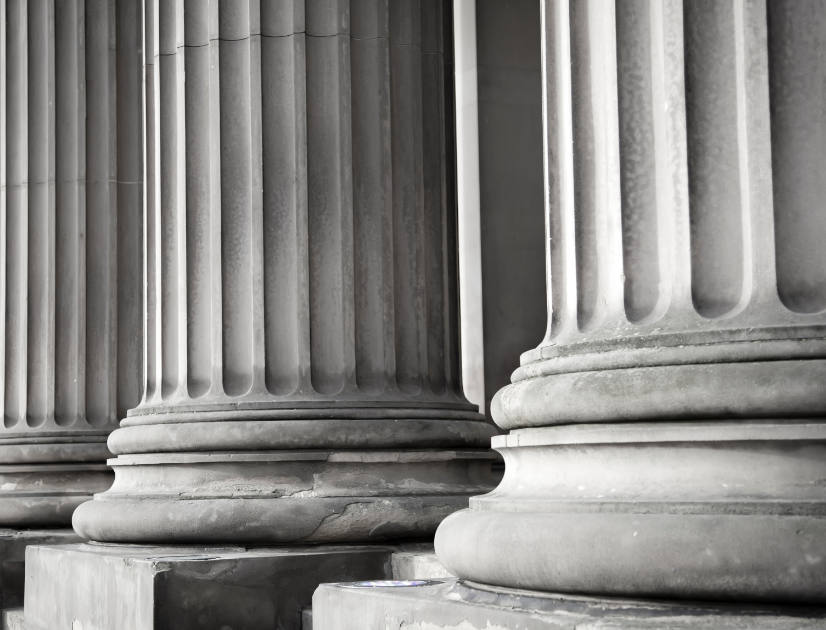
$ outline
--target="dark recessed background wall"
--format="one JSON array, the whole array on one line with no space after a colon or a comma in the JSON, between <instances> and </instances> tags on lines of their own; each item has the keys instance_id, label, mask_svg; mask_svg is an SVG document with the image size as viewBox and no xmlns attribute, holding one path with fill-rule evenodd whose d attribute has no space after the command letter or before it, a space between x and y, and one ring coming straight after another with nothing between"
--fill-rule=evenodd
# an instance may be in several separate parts
<instances>
[{"instance_id":1,"label":"dark recessed background wall","mask_svg":"<svg viewBox=\"0 0 826 630\"><path fill-rule=\"evenodd\" d=\"M546 322L542 153L540 29L540 3L536 0L476 0L479 122L480 176L484 347L485 351L485 410L489 413L492 395L508 382L512 372L518 365L520 353L536 346L543 338Z\"/></svg>"}]
</instances>

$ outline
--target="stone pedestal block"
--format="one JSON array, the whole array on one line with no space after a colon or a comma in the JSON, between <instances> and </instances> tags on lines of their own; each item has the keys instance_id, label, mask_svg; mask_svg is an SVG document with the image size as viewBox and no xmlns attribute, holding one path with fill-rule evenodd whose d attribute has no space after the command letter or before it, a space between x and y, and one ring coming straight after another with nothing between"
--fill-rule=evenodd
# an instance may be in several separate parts
<instances>
[{"instance_id":1,"label":"stone pedestal block","mask_svg":"<svg viewBox=\"0 0 826 630\"><path fill-rule=\"evenodd\" d=\"M23 599L25 568L25 552L28 545L65 544L79 542L81 538L70 529L38 530L24 530L0 529L0 609L6 609L23 605Z\"/></svg>"},{"instance_id":2,"label":"stone pedestal block","mask_svg":"<svg viewBox=\"0 0 826 630\"><path fill-rule=\"evenodd\" d=\"M747 628L763 630L814 630L826 626L826 609L798 608L778 609L697 603L671 603L660 601L631 600L568 596L502 589L496 591L451 580L430 580L418 585L373 586L361 583L320 585L313 597L313 618L315 630L384 630L388 628L456 630L621 630L721 630Z\"/></svg>"},{"instance_id":3,"label":"stone pedestal block","mask_svg":"<svg viewBox=\"0 0 826 630\"><path fill-rule=\"evenodd\" d=\"M432 546L427 545L385 546L325 546L286 548L147 546L89 543L74 545L37 546L29 549L27 559L25 618L27 630L51 630L59 628L142 630L231 628L235 630L270 628L299 630L311 603L312 593L320 583L345 580L408 579L422 572L434 573Z\"/></svg>"},{"instance_id":4,"label":"stone pedestal block","mask_svg":"<svg viewBox=\"0 0 826 630\"><path fill-rule=\"evenodd\" d=\"M100 628L125 630L200 629L229 627L235 630L266 628L300 629L302 610L309 606L312 593L319 583L327 581L390 578L390 547L326 547L283 549L257 549L237 547L152 547L124 545L82 544L33 547L28 553L25 613L27 630L50 630L54 628Z\"/></svg>"}]
</instances>

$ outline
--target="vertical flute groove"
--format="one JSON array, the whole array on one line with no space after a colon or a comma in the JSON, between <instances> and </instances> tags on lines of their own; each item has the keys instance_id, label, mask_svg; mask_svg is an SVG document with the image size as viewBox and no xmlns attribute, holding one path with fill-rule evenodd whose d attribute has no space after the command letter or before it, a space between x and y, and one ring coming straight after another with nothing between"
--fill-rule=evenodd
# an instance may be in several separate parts
<instances>
[{"instance_id":1,"label":"vertical flute groove","mask_svg":"<svg viewBox=\"0 0 826 630\"><path fill-rule=\"evenodd\" d=\"M86 195L86 134L84 128L86 119L85 58L84 42L86 17L81 4L65 2L57 4L55 17L56 117L56 258L55 333L55 422L60 425L70 425L85 416L85 368L83 343L86 338L84 302L86 266L83 236L87 228ZM105 136L96 135L91 138L105 141Z\"/></svg>"},{"instance_id":2,"label":"vertical flute groove","mask_svg":"<svg viewBox=\"0 0 826 630\"><path fill-rule=\"evenodd\" d=\"M220 2L220 104L221 164L222 267L223 331L223 388L226 393L233 396L244 394L253 387L253 330L254 296L252 240L254 204L258 191L253 189L256 165L253 154L253 94L253 54L250 39L250 5L245 2Z\"/></svg>"},{"instance_id":3,"label":"vertical flute groove","mask_svg":"<svg viewBox=\"0 0 826 630\"><path fill-rule=\"evenodd\" d=\"M777 291L785 307L797 313L812 313L826 309L826 214L823 209L826 192L826 111L823 104L823 87L826 76L823 56L826 51L826 7L820 2L812 0L773 0L768 3L772 170L774 184Z\"/></svg>"},{"instance_id":4,"label":"vertical flute groove","mask_svg":"<svg viewBox=\"0 0 826 630\"><path fill-rule=\"evenodd\" d=\"M284 3L266 3L262 5L262 127L264 175L263 192L264 275L266 359L266 385L269 392L278 395L290 394L310 387L308 277L307 194L306 45L304 32L304 0L294 0Z\"/></svg>"},{"instance_id":5,"label":"vertical flute groove","mask_svg":"<svg viewBox=\"0 0 826 630\"><path fill-rule=\"evenodd\" d=\"M441 26L442 70L442 95L443 111L440 126L444 148L444 184L442 214L444 225L442 236L443 290L443 311L445 334L444 364L445 368L445 386L450 394L460 399L462 389L459 315L458 234L458 187L457 183L458 173L457 143L455 129L456 112L455 95L455 78L453 5L448 2L441 2L442 21Z\"/></svg>"},{"instance_id":6,"label":"vertical flute groove","mask_svg":"<svg viewBox=\"0 0 826 630\"><path fill-rule=\"evenodd\" d=\"M547 248L548 305L549 321L546 340L576 328L577 281L575 230L575 200L573 144L572 60L569 0L554 0L541 3L545 32L542 39L543 113L544 144L543 159L546 218L546 240L556 246Z\"/></svg>"},{"instance_id":7,"label":"vertical flute groove","mask_svg":"<svg viewBox=\"0 0 826 630\"><path fill-rule=\"evenodd\" d=\"M353 174L355 333L356 376L358 387L368 392L380 392L388 387L388 378L393 372L393 314L391 297L394 290L391 270L392 260L392 204L388 14L390 9L388 0L378 0L374 2L354 2L352 6L351 27Z\"/></svg>"},{"instance_id":8,"label":"vertical flute groove","mask_svg":"<svg viewBox=\"0 0 826 630\"><path fill-rule=\"evenodd\" d=\"M116 412L117 289L116 284L117 262L117 214L118 202L116 181L117 173L116 149L117 131L115 100L116 79L115 48L115 5L105 0L86 0L86 50L87 108L86 141L87 151L86 242L95 245L84 247L86 259L86 286L82 289L86 299L85 335L86 419L90 424L98 426L111 422Z\"/></svg>"},{"instance_id":9,"label":"vertical flute groove","mask_svg":"<svg viewBox=\"0 0 826 630\"><path fill-rule=\"evenodd\" d=\"M145 210L144 214L145 228L145 291L144 295L146 315L144 349L145 377L144 400L152 400L160 395L161 372L160 289L159 275L160 239L159 225L161 176L160 157L160 83L157 0L143 2L144 45L145 125Z\"/></svg>"},{"instance_id":10,"label":"vertical flute groove","mask_svg":"<svg viewBox=\"0 0 826 630\"><path fill-rule=\"evenodd\" d=\"M7 177L6 275L5 385L4 418L6 428L25 422L27 381L26 356L27 352L28 198L28 86L27 5L25 0L8 0L7 9L7 122L7 151L6 155Z\"/></svg>"},{"instance_id":11,"label":"vertical flute groove","mask_svg":"<svg viewBox=\"0 0 826 630\"><path fill-rule=\"evenodd\" d=\"M424 240L423 263L426 322L424 339L426 343L424 367L430 391L439 394L444 393L446 388L445 353L447 346L446 288L444 272L447 262L445 258L445 234L448 219L445 126L443 33L442 12L439 1L423 0L421 9L422 39L422 75L420 91L422 95L422 125Z\"/></svg>"},{"instance_id":12,"label":"vertical flute groove","mask_svg":"<svg viewBox=\"0 0 826 630\"><path fill-rule=\"evenodd\" d=\"M139 404L142 385L143 362L141 353L143 332L143 246L142 169L143 151L142 96L142 0L125 0L116 4L116 87L117 153L116 157L117 205L112 211L118 213L116 241L117 255L116 298L117 302L116 383L114 394L116 405L113 423L126 416L126 410Z\"/></svg>"},{"instance_id":13,"label":"vertical flute groove","mask_svg":"<svg viewBox=\"0 0 826 630\"><path fill-rule=\"evenodd\" d=\"M7 118L8 109L7 104L8 93L7 88L8 49L7 26L7 1L3 0L0 4L0 411L5 417L6 357L6 326L7 280L7 204L8 185L7 166L8 137Z\"/></svg>"},{"instance_id":14,"label":"vertical flute groove","mask_svg":"<svg viewBox=\"0 0 826 630\"><path fill-rule=\"evenodd\" d=\"M392 180L393 194L395 329L396 381L402 392L415 393L422 389L423 350L426 343L423 260L423 186L422 113L421 4L420 0L391 3L390 19L391 41L390 53L392 84Z\"/></svg>"},{"instance_id":15,"label":"vertical flute groove","mask_svg":"<svg viewBox=\"0 0 826 630\"><path fill-rule=\"evenodd\" d=\"M221 254L215 247L213 233L217 231L220 239L220 170L219 51L217 36L217 3L188 3L185 8L186 82L186 159L187 343L188 354L187 361L188 394L195 399L221 383L214 383L213 367L222 350L220 342L215 346L216 339L212 332L221 327L220 310L220 284L216 285L213 275L212 261Z\"/></svg>"},{"instance_id":16,"label":"vertical flute groove","mask_svg":"<svg viewBox=\"0 0 826 630\"><path fill-rule=\"evenodd\" d=\"M28 5L28 80L29 101L28 134L29 187L28 210L28 282L27 407L26 418L29 426L41 426L53 417L54 407L54 291L55 287L54 246L55 215L54 180L54 86L53 13L51 0L32 0Z\"/></svg>"},{"instance_id":17,"label":"vertical flute groove","mask_svg":"<svg viewBox=\"0 0 826 630\"><path fill-rule=\"evenodd\" d=\"M185 206L185 153L184 50L182 46L183 24L183 0L176 0L159 4L160 140L160 165L162 172L160 191L161 271L160 284L162 395L168 397L179 391L184 382L186 358L180 347L185 343Z\"/></svg>"},{"instance_id":18,"label":"vertical flute groove","mask_svg":"<svg viewBox=\"0 0 826 630\"><path fill-rule=\"evenodd\" d=\"M260 0L252 0L250 7L250 36L249 43L250 65L250 157L251 165L250 182L251 198L250 202L251 220L251 229L250 238L252 303L251 308L251 370L252 390L258 393L266 392L265 318L264 287L263 186L264 182L262 131L262 62L260 16Z\"/></svg>"},{"instance_id":19,"label":"vertical flute groove","mask_svg":"<svg viewBox=\"0 0 826 630\"><path fill-rule=\"evenodd\" d=\"M733 310L740 301L744 287L743 266L745 251L743 231L741 182L737 109L737 62L736 39L743 35L735 32L733 1L701 0L685 3L686 81L692 262L692 295L696 310L705 317L718 317Z\"/></svg>"},{"instance_id":20,"label":"vertical flute groove","mask_svg":"<svg viewBox=\"0 0 826 630\"><path fill-rule=\"evenodd\" d=\"M625 280L625 310L630 321L638 321L647 317L654 311L660 298L659 287L660 278L658 240L657 153L654 118L662 104L654 101L654 83L657 79L653 66L651 20L650 13L652 8L650 0L630 0L617 5L617 37L619 116L621 143L621 174L624 264Z\"/></svg>"},{"instance_id":21,"label":"vertical flute groove","mask_svg":"<svg viewBox=\"0 0 826 630\"><path fill-rule=\"evenodd\" d=\"M354 379L353 248L353 215L350 52L349 32L350 14L348 0L336 0L329 7L322 3L308 3L307 8L307 106L309 266L311 366L311 378L314 389L324 395L343 391Z\"/></svg>"},{"instance_id":22,"label":"vertical flute groove","mask_svg":"<svg viewBox=\"0 0 826 630\"><path fill-rule=\"evenodd\" d=\"M577 104L574 116L574 143L577 149L574 156L576 216L575 221L578 291L578 321L580 329L592 328L623 313L622 278L621 204L617 89L616 30L614 8L588 0L573 3L571 14L572 52L572 98Z\"/></svg>"}]
</instances>

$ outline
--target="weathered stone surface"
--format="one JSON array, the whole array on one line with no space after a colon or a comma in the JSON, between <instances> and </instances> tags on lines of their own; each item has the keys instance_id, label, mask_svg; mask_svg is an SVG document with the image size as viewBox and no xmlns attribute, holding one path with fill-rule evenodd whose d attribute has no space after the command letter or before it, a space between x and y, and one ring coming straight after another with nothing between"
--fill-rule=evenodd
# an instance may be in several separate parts
<instances>
[{"instance_id":1,"label":"weathered stone surface","mask_svg":"<svg viewBox=\"0 0 826 630\"><path fill-rule=\"evenodd\" d=\"M25 572L25 552L28 545L67 544L82 541L79 536L69 529L39 530L22 530L0 529L0 610L23 605L23 599Z\"/></svg>"},{"instance_id":2,"label":"weathered stone surface","mask_svg":"<svg viewBox=\"0 0 826 630\"><path fill-rule=\"evenodd\" d=\"M445 516L466 506L468 495L488 490L495 482L492 456L488 451L446 450L292 451L140 455L124 455L110 462L118 474L113 488L78 508L73 517L74 528L85 537L163 543L206 541L216 542L351 542L429 537Z\"/></svg>"},{"instance_id":3,"label":"weathered stone surface","mask_svg":"<svg viewBox=\"0 0 826 630\"><path fill-rule=\"evenodd\" d=\"M390 627L414 630L541 630L555 628L561 630L694 630L732 630L746 628L765 630L812 630L826 626L826 609L755 607L701 603L611 599L569 596L502 589L496 591L458 583L454 580L434 580L419 586L370 586L357 584L324 584L317 589L313 597L313 621L315 630L385 630Z\"/></svg>"},{"instance_id":4,"label":"weathered stone surface","mask_svg":"<svg viewBox=\"0 0 826 630\"><path fill-rule=\"evenodd\" d=\"M132 545L81 544L31 547L28 553L25 608L26 630L54 630L60 628L81 628L85 630L187 630L229 627L235 630L254 630L265 628L301 630L302 610L310 605L312 593L319 583L342 580L391 579L391 546L326 546L293 548L191 547L147 547Z\"/></svg>"}]
</instances>

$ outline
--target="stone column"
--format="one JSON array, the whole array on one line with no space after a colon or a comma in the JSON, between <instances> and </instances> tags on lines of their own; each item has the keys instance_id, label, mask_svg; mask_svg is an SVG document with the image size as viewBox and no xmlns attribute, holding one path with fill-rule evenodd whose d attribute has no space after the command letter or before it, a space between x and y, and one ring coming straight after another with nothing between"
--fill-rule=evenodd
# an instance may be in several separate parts
<instances>
[{"instance_id":1,"label":"stone column","mask_svg":"<svg viewBox=\"0 0 826 630\"><path fill-rule=\"evenodd\" d=\"M109 439L116 479L113 487L76 511L73 525L80 534L103 541L349 541L428 535L444 517L491 483L490 458L483 450L493 430L463 397L460 380L455 257L455 180L444 19L449 4L441 1L331 0L260 2L157 2L145 2L147 157L146 270L146 382L144 398Z\"/></svg>"},{"instance_id":2,"label":"stone column","mask_svg":"<svg viewBox=\"0 0 826 630\"><path fill-rule=\"evenodd\" d=\"M440 559L462 578L497 586L560 592L677 597L825 601L826 585L826 218L822 205L826 194L826 110L822 107L826 48L826 3L814 1L543 0L548 318L547 336L538 347L525 353L511 383L493 399L493 419L510 434L493 439L506 461L505 479L493 493L471 499L470 509L451 516L440 526L435 543Z\"/></svg>"},{"instance_id":3,"label":"stone column","mask_svg":"<svg viewBox=\"0 0 826 630\"><path fill-rule=\"evenodd\" d=\"M0 394L4 420L0 430L0 526L22 527L67 525L76 506L113 483L106 465L106 438L126 409L141 398L141 266L140 30L137 20L139 2L20 0L5 0L0 8L0 318Z\"/></svg>"}]
</instances>

